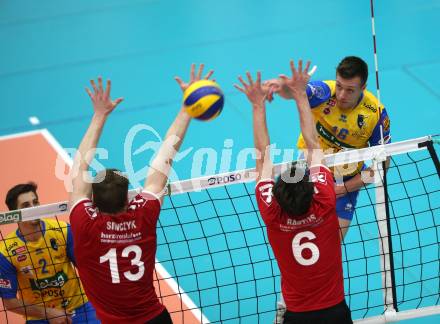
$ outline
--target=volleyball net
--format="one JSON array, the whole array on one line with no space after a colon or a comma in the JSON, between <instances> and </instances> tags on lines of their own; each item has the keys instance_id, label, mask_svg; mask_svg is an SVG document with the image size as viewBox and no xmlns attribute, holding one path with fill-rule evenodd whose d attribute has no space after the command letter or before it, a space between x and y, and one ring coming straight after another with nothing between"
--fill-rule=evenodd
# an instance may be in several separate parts
<instances>
[{"instance_id":1,"label":"volleyball net","mask_svg":"<svg viewBox=\"0 0 440 324\"><path fill-rule=\"evenodd\" d=\"M167 307L175 323L269 323L273 321L280 292L280 273L267 238L265 226L259 214L254 195L255 175L253 168L172 183L168 187L169 195L164 202L157 228L157 245L155 283L158 296ZM359 322L385 322L424 316L440 313L440 166L436 151L436 137L427 136L406 141L330 155L326 157L328 166L345 166L365 160L376 172L370 184L361 189L355 210L355 215L342 245L345 295L354 319ZM42 206L0 214L0 224L5 224L34 219L60 216L67 212L67 202L61 202ZM1 245L6 243L4 239L7 234L0 225ZM277 175L289 164L275 165ZM3 307L1 318L9 320ZM386 169L387 157L391 162Z\"/></svg>"}]
</instances>

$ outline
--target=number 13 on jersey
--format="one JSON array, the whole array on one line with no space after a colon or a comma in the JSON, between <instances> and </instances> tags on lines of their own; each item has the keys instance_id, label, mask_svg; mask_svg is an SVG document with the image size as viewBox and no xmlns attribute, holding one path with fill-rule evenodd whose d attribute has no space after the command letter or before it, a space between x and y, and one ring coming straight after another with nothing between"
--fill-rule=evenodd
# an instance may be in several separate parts
<instances>
[{"instance_id":1,"label":"number 13 on jersey","mask_svg":"<svg viewBox=\"0 0 440 324\"><path fill-rule=\"evenodd\" d=\"M140 247L136 245L132 245L126 247L122 250L121 257L127 258L134 254L134 257L131 258L131 265L137 268L135 272L129 271L122 272L125 278L130 281L137 281L143 276L145 271L144 263L145 262L141 261L142 251ZM112 283L120 283L120 276L119 272L117 252L116 248L111 248L106 254L100 257L100 263L109 262L110 272L112 280Z\"/></svg>"}]
</instances>

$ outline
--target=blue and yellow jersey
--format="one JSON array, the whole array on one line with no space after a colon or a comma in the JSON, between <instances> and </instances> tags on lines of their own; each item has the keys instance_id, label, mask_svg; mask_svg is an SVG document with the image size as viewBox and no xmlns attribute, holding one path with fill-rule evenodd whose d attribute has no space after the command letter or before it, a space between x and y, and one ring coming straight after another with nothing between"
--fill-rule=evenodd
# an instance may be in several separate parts
<instances>
[{"instance_id":1,"label":"blue and yellow jersey","mask_svg":"<svg viewBox=\"0 0 440 324\"><path fill-rule=\"evenodd\" d=\"M377 98L368 90L364 90L357 106L351 109L342 109L337 106L335 94L336 81L311 81L307 87L307 93L314 118L316 123L316 127L319 137L321 148L327 153L334 153L346 149L357 149L381 144L381 125L385 144L390 143L391 139L390 134L390 121L387 113L384 107L380 105ZM347 172L344 176L354 175L362 169L364 163L359 163L357 167L353 168L347 168ZM297 143L298 149L305 149L305 143L301 133Z\"/></svg>"},{"instance_id":2,"label":"blue and yellow jersey","mask_svg":"<svg viewBox=\"0 0 440 324\"><path fill-rule=\"evenodd\" d=\"M42 237L37 242L27 242L18 230L9 234L0 244L0 298L16 298L23 299L27 305L36 305L53 308L66 309L69 313L88 301L71 261L74 262L72 237L70 225L60 220L41 220ZM28 316L27 320L35 319Z\"/></svg>"}]
</instances>

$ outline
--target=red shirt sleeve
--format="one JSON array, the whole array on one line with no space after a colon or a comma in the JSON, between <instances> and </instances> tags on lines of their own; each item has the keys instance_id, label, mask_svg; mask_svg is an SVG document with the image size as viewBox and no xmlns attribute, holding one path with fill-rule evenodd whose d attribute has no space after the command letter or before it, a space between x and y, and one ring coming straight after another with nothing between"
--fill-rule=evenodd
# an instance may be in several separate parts
<instances>
[{"instance_id":1,"label":"red shirt sleeve","mask_svg":"<svg viewBox=\"0 0 440 324\"><path fill-rule=\"evenodd\" d=\"M77 246L81 242L89 242L88 239L90 236L86 234L89 233L98 216L98 210L89 198L85 198L80 200L71 208L70 215L70 221L73 238L73 240Z\"/></svg>"},{"instance_id":2,"label":"red shirt sleeve","mask_svg":"<svg viewBox=\"0 0 440 324\"><path fill-rule=\"evenodd\" d=\"M319 214L323 215L336 208L336 195L334 187L334 179L332 174L330 170L326 166L322 165L317 165L310 168L310 180L314 183L315 191L313 199L315 207L319 209Z\"/></svg>"},{"instance_id":3,"label":"red shirt sleeve","mask_svg":"<svg viewBox=\"0 0 440 324\"><path fill-rule=\"evenodd\" d=\"M256 186L255 193L256 199L261 215L263 219L266 224L270 223L279 216L282 211L281 208L273 195L273 191L274 181L270 179L270 180L260 180Z\"/></svg>"},{"instance_id":4,"label":"red shirt sleeve","mask_svg":"<svg viewBox=\"0 0 440 324\"><path fill-rule=\"evenodd\" d=\"M93 203L89 198L85 198L80 200L71 208L70 215L70 222L73 227L74 223L76 225L87 222L87 220L96 218L98 216L96 208Z\"/></svg>"},{"instance_id":5,"label":"red shirt sleeve","mask_svg":"<svg viewBox=\"0 0 440 324\"><path fill-rule=\"evenodd\" d=\"M138 215L146 217L146 222L150 225L154 226L154 231L160 213L161 207L159 197L150 192L144 191L134 197L130 202L128 206L127 211L133 211Z\"/></svg>"}]
</instances>

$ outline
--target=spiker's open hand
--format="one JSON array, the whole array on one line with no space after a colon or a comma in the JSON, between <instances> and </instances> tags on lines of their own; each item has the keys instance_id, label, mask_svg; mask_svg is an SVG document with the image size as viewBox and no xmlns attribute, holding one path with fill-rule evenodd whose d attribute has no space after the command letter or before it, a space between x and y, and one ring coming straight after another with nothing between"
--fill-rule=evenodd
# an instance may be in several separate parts
<instances>
[{"instance_id":1,"label":"spiker's open hand","mask_svg":"<svg viewBox=\"0 0 440 324\"><path fill-rule=\"evenodd\" d=\"M297 98L301 94L305 92L308 83L310 79L311 74L314 72L315 68L310 72L308 72L310 65L310 61L307 62L305 67L303 70L303 63L300 59L298 63L298 68L296 68L293 60L290 61L290 66L292 74L290 78L285 75L279 75L281 85L281 89L289 93L291 98Z\"/></svg>"}]
</instances>

